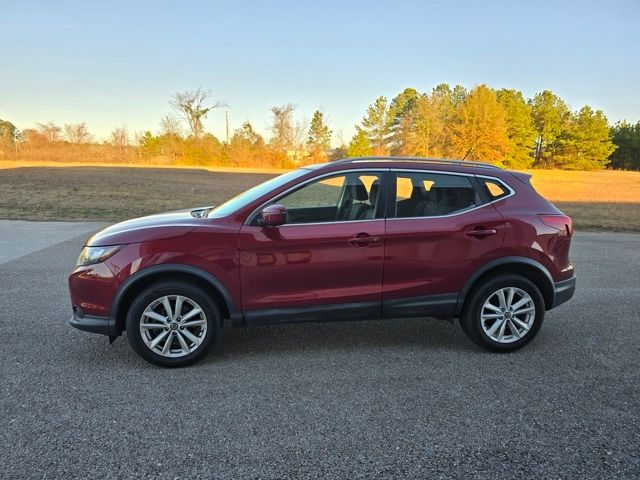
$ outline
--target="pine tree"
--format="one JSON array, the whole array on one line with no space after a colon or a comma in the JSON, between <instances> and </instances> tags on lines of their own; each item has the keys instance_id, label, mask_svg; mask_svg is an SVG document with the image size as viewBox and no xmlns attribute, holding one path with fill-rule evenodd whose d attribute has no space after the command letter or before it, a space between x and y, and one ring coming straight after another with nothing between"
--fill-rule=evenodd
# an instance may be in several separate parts
<instances>
[{"instance_id":1,"label":"pine tree","mask_svg":"<svg viewBox=\"0 0 640 480\"><path fill-rule=\"evenodd\" d=\"M347 152L347 157L361 157L372 156L373 150L366 132L356 126L357 132L353 137L349 145Z\"/></svg>"},{"instance_id":2,"label":"pine tree","mask_svg":"<svg viewBox=\"0 0 640 480\"><path fill-rule=\"evenodd\" d=\"M410 118L420 95L415 88L407 88L395 97L391 102L389 110L389 114L392 123L391 128L391 150L393 154L407 154L405 146L411 125Z\"/></svg>"},{"instance_id":3,"label":"pine tree","mask_svg":"<svg viewBox=\"0 0 640 480\"><path fill-rule=\"evenodd\" d=\"M386 97L380 95L373 104L368 107L367 114L363 119L361 129L365 134L372 149L373 155L388 155L390 144L392 141L392 131L393 121Z\"/></svg>"},{"instance_id":4,"label":"pine tree","mask_svg":"<svg viewBox=\"0 0 640 480\"><path fill-rule=\"evenodd\" d=\"M532 109L532 114L537 134L534 155L534 166L554 166L554 157L558 152L559 141L563 135L566 136L567 130L570 126L571 117L569 109L565 102L549 90L546 90L536 95L529 103Z\"/></svg>"},{"instance_id":5,"label":"pine tree","mask_svg":"<svg viewBox=\"0 0 640 480\"><path fill-rule=\"evenodd\" d=\"M461 85L457 84L451 92L450 96L451 98L451 102L454 108L456 108L463 103L466 98L467 98L468 94L467 90Z\"/></svg>"},{"instance_id":6,"label":"pine tree","mask_svg":"<svg viewBox=\"0 0 640 480\"><path fill-rule=\"evenodd\" d=\"M324 122L323 113L317 110L314 113L310 126L307 144L312 156L316 162L326 157L326 151L330 148L331 134L332 132Z\"/></svg>"},{"instance_id":7,"label":"pine tree","mask_svg":"<svg viewBox=\"0 0 640 480\"><path fill-rule=\"evenodd\" d=\"M536 131L531 110L531 106L527 104L523 95L520 91L509 89L502 89L496 92L498 100L506 112L507 129L510 145L510 149L506 156L505 163L507 167L514 168L528 168L532 166L534 160L533 156L536 137Z\"/></svg>"},{"instance_id":8,"label":"pine tree","mask_svg":"<svg viewBox=\"0 0 640 480\"><path fill-rule=\"evenodd\" d=\"M578 112L573 114L558 139L554 161L554 166L565 169L580 170L591 170L605 167L611 154L616 149L612 141L607 119L601 110L594 112L590 106L585 106Z\"/></svg>"},{"instance_id":9,"label":"pine tree","mask_svg":"<svg viewBox=\"0 0 640 480\"><path fill-rule=\"evenodd\" d=\"M611 133L613 142L617 148L610 157L611 162L610 167L618 169L640 170L640 120L635 124L631 124L625 121L616 123L611 129Z\"/></svg>"}]
</instances>

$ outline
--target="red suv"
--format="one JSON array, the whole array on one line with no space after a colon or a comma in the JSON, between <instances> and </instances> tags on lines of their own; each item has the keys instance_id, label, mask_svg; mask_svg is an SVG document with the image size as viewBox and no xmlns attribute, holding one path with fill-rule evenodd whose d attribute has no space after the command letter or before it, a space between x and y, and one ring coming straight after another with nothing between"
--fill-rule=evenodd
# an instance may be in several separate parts
<instances>
[{"instance_id":1,"label":"red suv","mask_svg":"<svg viewBox=\"0 0 640 480\"><path fill-rule=\"evenodd\" d=\"M126 221L104 229L88 240L69 279L73 312L70 324L82 330L108 335L111 342L125 330L132 347L147 361L164 366L184 366L202 359L220 336L225 318L236 327L291 322L418 317L459 318L463 330L476 344L494 351L512 351L528 343L539 331L546 311L572 298L576 280L568 255L573 232L571 220L533 190L528 176L481 163L407 158L364 158L345 160L302 168L269 180L216 207L172 212Z\"/></svg>"}]
</instances>

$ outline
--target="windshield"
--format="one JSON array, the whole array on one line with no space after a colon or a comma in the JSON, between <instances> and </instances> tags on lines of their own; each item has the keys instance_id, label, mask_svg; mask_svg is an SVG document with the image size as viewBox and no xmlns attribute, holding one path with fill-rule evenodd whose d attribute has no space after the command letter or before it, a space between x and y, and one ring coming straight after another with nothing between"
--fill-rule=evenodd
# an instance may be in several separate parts
<instances>
[{"instance_id":1,"label":"windshield","mask_svg":"<svg viewBox=\"0 0 640 480\"><path fill-rule=\"evenodd\" d=\"M234 197L213 209L208 214L208 218L218 218L225 217L229 215L273 190L292 180L309 173L308 169L300 169L291 171L266 181Z\"/></svg>"}]
</instances>

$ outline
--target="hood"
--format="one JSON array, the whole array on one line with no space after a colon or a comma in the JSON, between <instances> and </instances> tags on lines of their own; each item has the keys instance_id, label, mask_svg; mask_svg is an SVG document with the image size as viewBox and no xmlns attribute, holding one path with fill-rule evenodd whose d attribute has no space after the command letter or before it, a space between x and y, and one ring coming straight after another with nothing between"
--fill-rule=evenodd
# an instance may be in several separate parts
<instances>
[{"instance_id":1,"label":"hood","mask_svg":"<svg viewBox=\"0 0 640 480\"><path fill-rule=\"evenodd\" d=\"M173 238L185 234L208 220L203 212L207 211L212 207L203 207L198 209L174 211L142 217L129 220L112 225L94 234L87 242L87 246L103 246L142 242L147 241Z\"/></svg>"}]
</instances>

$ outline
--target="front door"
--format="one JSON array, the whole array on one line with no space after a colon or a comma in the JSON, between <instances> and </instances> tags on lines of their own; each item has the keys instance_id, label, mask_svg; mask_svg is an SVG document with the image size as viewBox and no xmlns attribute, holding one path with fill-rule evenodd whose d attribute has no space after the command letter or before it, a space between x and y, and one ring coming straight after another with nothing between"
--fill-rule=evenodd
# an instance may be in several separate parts
<instances>
[{"instance_id":1,"label":"front door","mask_svg":"<svg viewBox=\"0 0 640 480\"><path fill-rule=\"evenodd\" d=\"M384 180L382 171L365 171L334 174L310 181L299 188L271 201L285 206L287 210L287 224L277 227L263 227L255 220L242 227L240 234L240 269L243 312L248 323L270 323L296 320L372 318L381 314L383 260L385 239L385 225L383 205L377 198Z\"/></svg>"}]
</instances>

